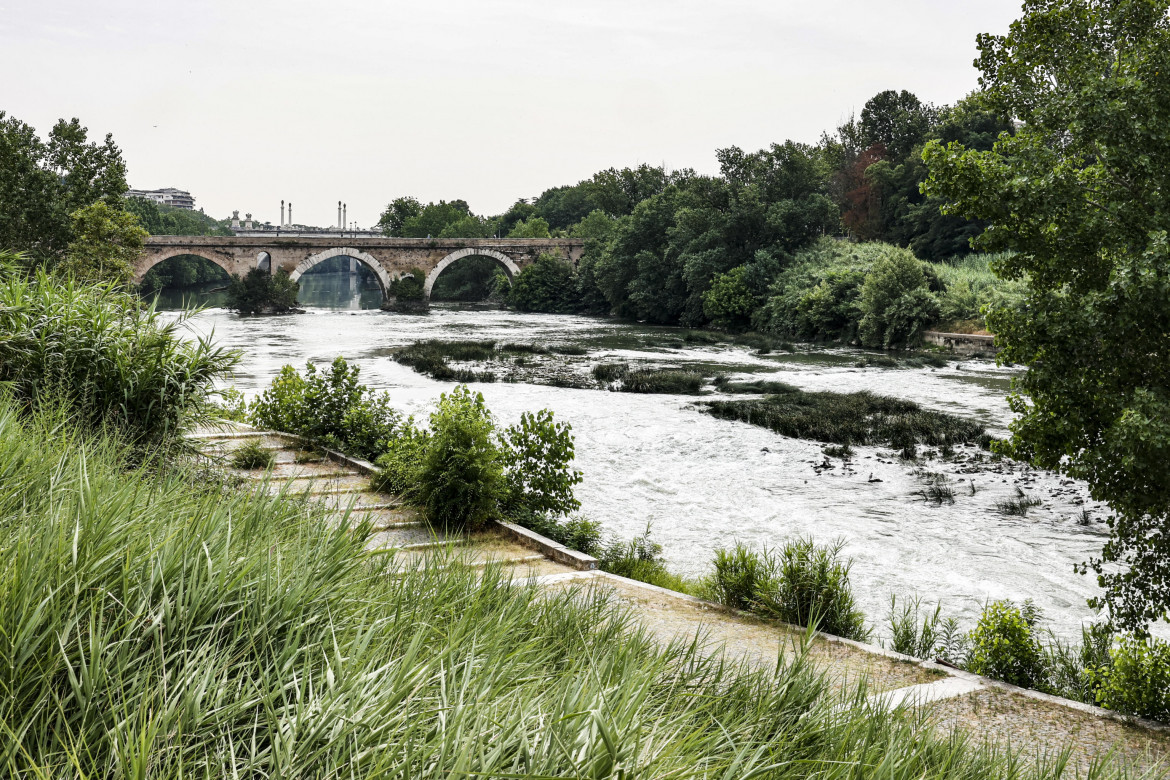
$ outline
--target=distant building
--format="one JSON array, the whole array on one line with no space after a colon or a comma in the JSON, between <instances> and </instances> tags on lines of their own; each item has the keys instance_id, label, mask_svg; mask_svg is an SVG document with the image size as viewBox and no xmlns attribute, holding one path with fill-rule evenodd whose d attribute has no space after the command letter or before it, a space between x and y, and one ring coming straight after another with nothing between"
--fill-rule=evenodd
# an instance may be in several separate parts
<instances>
[{"instance_id":1,"label":"distant building","mask_svg":"<svg viewBox=\"0 0 1170 780\"><path fill-rule=\"evenodd\" d=\"M164 188L155 190L141 190L131 189L126 193L126 197L137 197L150 200L163 205L192 210L194 209L195 200L189 192L173 188Z\"/></svg>"}]
</instances>

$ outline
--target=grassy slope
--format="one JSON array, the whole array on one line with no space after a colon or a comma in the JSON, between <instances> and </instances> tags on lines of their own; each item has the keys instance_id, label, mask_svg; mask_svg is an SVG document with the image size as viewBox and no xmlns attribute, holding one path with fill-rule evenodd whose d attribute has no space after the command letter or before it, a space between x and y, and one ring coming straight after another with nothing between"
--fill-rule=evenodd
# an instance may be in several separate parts
<instances>
[{"instance_id":1,"label":"grassy slope","mask_svg":"<svg viewBox=\"0 0 1170 780\"><path fill-rule=\"evenodd\" d=\"M327 527L310 507L290 500L245 495L187 473L123 472L117 442L99 442L19 421L0 403L0 547L7 557L0 575L0 772L10 777L500 777L511 776L731 778L759 777L998 777L1012 771L1004 760L932 738L914 719L874 714L857 705L841 710L825 684L800 658L776 673L706 661L690 646L658 647L603 600L541 594L532 587L502 587L501 572L449 567L389 571L362 553L363 539Z\"/></svg>"}]
</instances>

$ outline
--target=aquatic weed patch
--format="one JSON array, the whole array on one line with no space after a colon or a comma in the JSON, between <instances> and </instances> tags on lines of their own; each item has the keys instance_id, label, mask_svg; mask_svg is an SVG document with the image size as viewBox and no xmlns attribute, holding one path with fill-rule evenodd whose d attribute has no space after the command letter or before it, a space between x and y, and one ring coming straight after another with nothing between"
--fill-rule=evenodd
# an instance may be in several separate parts
<instances>
[{"instance_id":1,"label":"aquatic weed patch","mask_svg":"<svg viewBox=\"0 0 1170 780\"><path fill-rule=\"evenodd\" d=\"M417 371L440 381L475 382L494 382L496 378L494 372L454 368L447 361L468 362L484 362L497 359L500 354L496 349L496 342L491 340L467 341L425 340L394 350L394 360Z\"/></svg>"},{"instance_id":2,"label":"aquatic weed patch","mask_svg":"<svg viewBox=\"0 0 1170 780\"><path fill-rule=\"evenodd\" d=\"M764 427L786 436L835 444L884 445L902 449L919 444L937 445L976 442L984 432L982 424L944 413L924 409L914 402L875 394L865 391L855 393L809 392L785 385L763 399L713 401L706 403L705 410L716 417L744 422Z\"/></svg>"}]
</instances>

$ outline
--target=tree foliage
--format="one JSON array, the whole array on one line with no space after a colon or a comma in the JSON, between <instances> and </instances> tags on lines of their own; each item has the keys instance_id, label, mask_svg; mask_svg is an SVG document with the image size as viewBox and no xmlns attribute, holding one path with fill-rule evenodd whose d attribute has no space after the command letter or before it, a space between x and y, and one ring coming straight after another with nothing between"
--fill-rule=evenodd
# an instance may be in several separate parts
<instances>
[{"instance_id":1,"label":"tree foliage","mask_svg":"<svg viewBox=\"0 0 1170 780\"><path fill-rule=\"evenodd\" d=\"M58 121L43 141L29 125L0 111L0 248L30 253L33 260L59 259L75 236L72 214L101 200L111 209L119 210L127 187L121 151L108 134L101 143L88 141L88 130L76 119Z\"/></svg>"},{"instance_id":2,"label":"tree foliage","mask_svg":"<svg viewBox=\"0 0 1170 780\"><path fill-rule=\"evenodd\" d=\"M578 287L576 276L571 265L552 255L542 253L533 264L524 269L513 283L508 299L509 304L519 311L532 312L563 313L574 311Z\"/></svg>"},{"instance_id":3,"label":"tree foliage","mask_svg":"<svg viewBox=\"0 0 1170 780\"><path fill-rule=\"evenodd\" d=\"M71 214L73 237L68 246L60 270L81 281L111 281L127 285L134 275L133 265L141 255L148 233L140 227L135 216L127 212L112 208L106 202L98 201Z\"/></svg>"},{"instance_id":4,"label":"tree foliage","mask_svg":"<svg viewBox=\"0 0 1170 780\"><path fill-rule=\"evenodd\" d=\"M298 302L299 283L292 280L284 269L279 269L273 274L264 269L253 268L243 277L233 275L228 286L226 308L237 311L243 315L279 313L287 313L296 307Z\"/></svg>"},{"instance_id":5,"label":"tree foliage","mask_svg":"<svg viewBox=\"0 0 1170 780\"><path fill-rule=\"evenodd\" d=\"M1028 366L1010 401L1018 416L1002 452L1087 481L1093 497L1111 505L1110 536L1100 556L1088 562L1105 591L1097 606L1107 606L1117 624L1141 631L1153 620L1170 617L1170 251L1168 244L1170 173L1170 7L1166 0L1027 0L1023 15L1005 36L980 35L978 64L987 107L1020 123L1014 136L1002 135L987 152L938 141L927 146L928 192L944 199L949 212L989 222L980 242L981 247L1016 250L996 263L999 274L1028 284L1024 308L994 308L988 318L1003 348L1001 360Z\"/></svg>"}]
</instances>

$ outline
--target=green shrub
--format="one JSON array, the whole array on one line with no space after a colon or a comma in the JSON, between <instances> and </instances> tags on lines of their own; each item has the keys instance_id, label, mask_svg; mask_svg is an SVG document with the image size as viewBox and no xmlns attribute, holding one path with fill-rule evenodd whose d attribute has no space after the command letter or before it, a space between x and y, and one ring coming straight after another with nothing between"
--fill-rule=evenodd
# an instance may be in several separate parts
<instances>
[{"instance_id":1,"label":"green shrub","mask_svg":"<svg viewBox=\"0 0 1170 780\"><path fill-rule=\"evenodd\" d=\"M750 326L752 312L757 308L757 300L745 278L747 269L743 266L739 266L726 273L716 274L711 281L711 285L702 295L704 314L714 327L732 331L743 331Z\"/></svg>"},{"instance_id":2,"label":"green shrub","mask_svg":"<svg viewBox=\"0 0 1170 780\"><path fill-rule=\"evenodd\" d=\"M912 346L920 342L922 330L938 319L940 313L938 300L930 290L928 280L921 263L907 250L890 247L875 260L862 287L858 305L862 316L858 324L858 335L862 346L887 349Z\"/></svg>"},{"instance_id":3,"label":"green shrub","mask_svg":"<svg viewBox=\"0 0 1170 780\"><path fill-rule=\"evenodd\" d=\"M971 646L967 668L972 672L1026 688L1046 689L1047 673L1042 650L1035 631L1039 613L1027 601L1022 609L1009 601L996 601L986 606L970 638Z\"/></svg>"},{"instance_id":4,"label":"green shrub","mask_svg":"<svg viewBox=\"0 0 1170 780\"><path fill-rule=\"evenodd\" d=\"M533 264L524 269L516 278L507 296L508 304L519 311L530 312L565 313L575 310L577 295L577 280L575 271L571 265L552 255L541 253Z\"/></svg>"},{"instance_id":5,"label":"green shrub","mask_svg":"<svg viewBox=\"0 0 1170 780\"><path fill-rule=\"evenodd\" d=\"M238 422L246 422L248 418L248 408L243 393L233 385L217 392L222 401L218 402L209 401L209 413L216 418Z\"/></svg>"},{"instance_id":6,"label":"green shrub","mask_svg":"<svg viewBox=\"0 0 1170 780\"><path fill-rule=\"evenodd\" d=\"M432 523L448 528L476 530L500 516L500 505L507 492L503 455L498 444L493 419L480 393L472 394L466 386L458 386L450 393L441 395L437 409L430 416L430 435L419 472L417 494Z\"/></svg>"},{"instance_id":7,"label":"green shrub","mask_svg":"<svg viewBox=\"0 0 1170 780\"><path fill-rule=\"evenodd\" d=\"M1097 701L1102 706L1125 714L1138 716L1170 724L1170 643L1154 638L1142 638L1126 635L1111 652L1111 664L1093 669L1090 675L1097 688Z\"/></svg>"},{"instance_id":8,"label":"green shrub","mask_svg":"<svg viewBox=\"0 0 1170 780\"><path fill-rule=\"evenodd\" d=\"M840 556L844 543L839 541L827 546L816 545L810 537L787 541L775 554L775 586L758 593L758 612L798 626L816 625L819 631L850 639L865 640L869 634L863 613L857 608L849 579L852 560L841 561Z\"/></svg>"},{"instance_id":9,"label":"green shrub","mask_svg":"<svg viewBox=\"0 0 1170 780\"><path fill-rule=\"evenodd\" d=\"M40 270L31 277L5 269L5 257L0 255L0 381L23 408L34 409L42 404L65 405L75 422L92 431L108 426L119 430L136 453L145 454L182 444L182 434L210 419L209 399L216 381L226 376L239 360L239 353L213 346L209 339L189 339L185 331L189 313L167 318L112 284L91 284L53 277Z\"/></svg>"},{"instance_id":10,"label":"green shrub","mask_svg":"<svg viewBox=\"0 0 1170 780\"><path fill-rule=\"evenodd\" d=\"M519 509L536 514L566 515L578 509L581 504L574 498L573 486L581 482L583 474L570 468L575 455L575 446L570 424L554 422L552 411L546 409L535 413L523 412L519 423L504 430L501 439L503 457L507 465L507 492L505 501L507 512Z\"/></svg>"},{"instance_id":11,"label":"green shrub","mask_svg":"<svg viewBox=\"0 0 1170 780\"><path fill-rule=\"evenodd\" d=\"M298 305L299 283L292 280L284 269L278 269L273 274L263 269L253 268L243 278L234 274L228 286L225 307L245 315L289 312Z\"/></svg>"},{"instance_id":12,"label":"green shrub","mask_svg":"<svg viewBox=\"0 0 1170 780\"><path fill-rule=\"evenodd\" d=\"M410 272L392 280L388 290L389 295L397 300L406 301L422 301L425 296L424 286L426 275L423 271L417 268L412 268Z\"/></svg>"},{"instance_id":13,"label":"green shrub","mask_svg":"<svg viewBox=\"0 0 1170 780\"><path fill-rule=\"evenodd\" d=\"M731 608L752 611L758 609L760 594L774 590L776 586L776 560L766 547L762 552L758 552L738 542L732 550L720 549L715 550L714 571L705 582L706 589L714 599Z\"/></svg>"},{"instance_id":14,"label":"green shrub","mask_svg":"<svg viewBox=\"0 0 1170 780\"><path fill-rule=\"evenodd\" d=\"M797 254L775 281L764 304L753 315L753 327L766 332L811 339L853 340L861 314L857 304L867 271L874 261L888 250L888 245L877 243L854 243L835 239L825 238Z\"/></svg>"},{"instance_id":15,"label":"green shrub","mask_svg":"<svg viewBox=\"0 0 1170 780\"><path fill-rule=\"evenodd\" d=\"M612 539L607 543L598 556L600 569L610 573L675 591L695 595L699 590L699 584L671 573L662 557L662 546L650 539L651 530L648 525L643 534L629 540Z\"/></svg>"},{"instance_id":16,"label":"green shrub","mask_svg":"<svg viewBox=\"0 0 1170 780\"><path fill-rule=\"evenodd\" d=\"M387 442L384 453L375 460L378 471L372 478L371 483L374 490L396 494L408 499L413 498L420 481L420 475L424 457L430 442L430 434L415 427L411 418L399 425L398 434Z\"/></svg>"},{"instance_id":17,"label":"green shrub","mask_svg":"<svg viewBox=\"0 0 1170 780\"><path fill-rule=\"evenodd\" d=\"M388 393L377 393L359 382L360 368L348 364L343 357L337 357L326 372L319 369L314 363L308 361L303 377L291 366L284 366L269 386L253 403L250 409L250 420L257 426L304 436L315 444L338 449L348 454L371 460L380 456L397 433L400 415L391 407Z\"/></svg>"},{"instance_id":18,"label":"green shrub","mask_svg":"<svg viewBox=\"0 0 1170 780\"><path fill-rule=\"evenodd\" d=\"M275 456L272 450L263 447L259 440L251 440L232 451L231 460L232 467L245 470L268 469L275 463Z\"/></svg>"},{"instance_id":19,"label":"green shrub","mask_svg":"<svg viewBox=\"0 0 1170 780\"><path fill-rule=\"evenodd\" d=\"M571 549L593 556L600 556L604 552L601 540L601 527L599 523L580 516L572 516L564 518L520 510L509 517L510 521L527 528Z\"/></svg>"}]
</instances>

